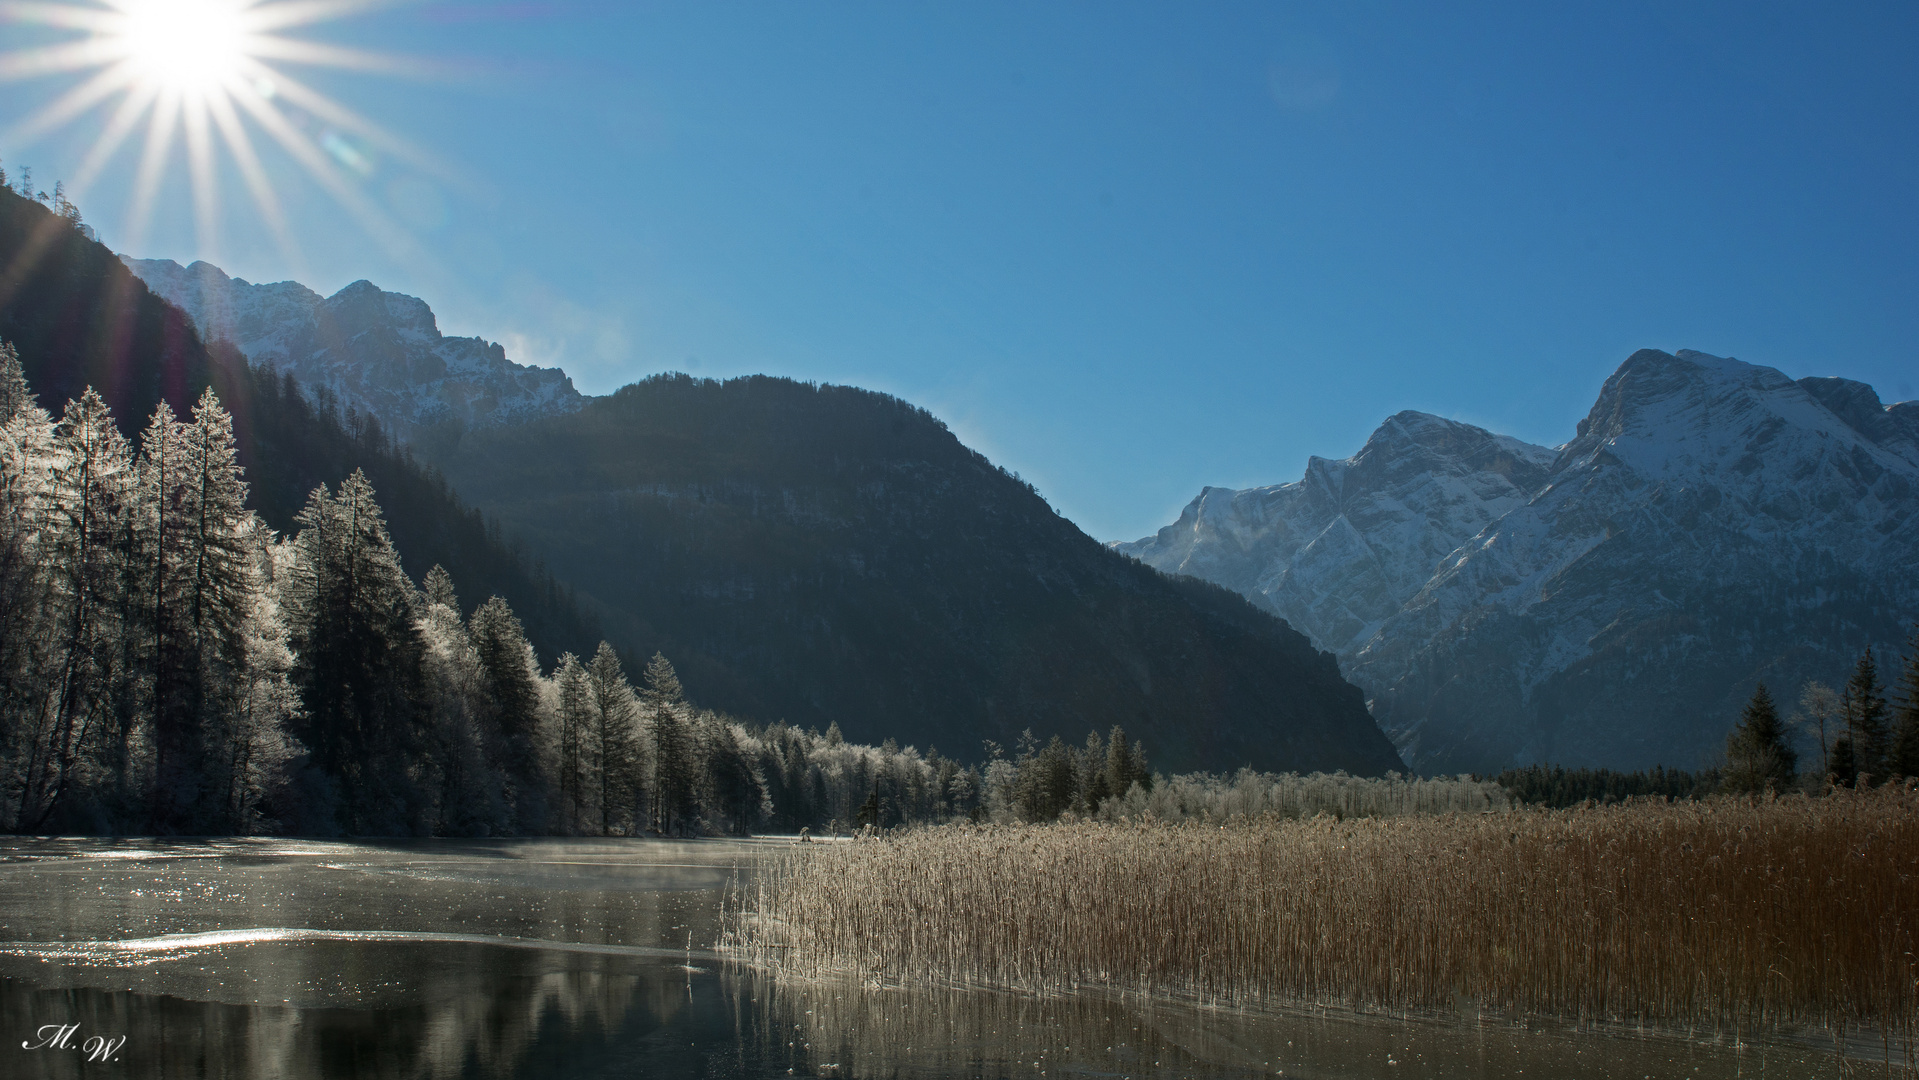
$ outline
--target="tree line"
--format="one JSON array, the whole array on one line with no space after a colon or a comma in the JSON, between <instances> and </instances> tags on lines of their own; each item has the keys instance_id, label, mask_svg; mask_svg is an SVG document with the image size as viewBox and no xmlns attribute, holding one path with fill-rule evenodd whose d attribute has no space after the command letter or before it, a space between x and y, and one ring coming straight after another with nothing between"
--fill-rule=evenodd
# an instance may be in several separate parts
<instances>
[{"instance_id":1,"label":"tree line","mask_svg":"<svg viewBox=\"0 0 1919 1080\"><path fill-rule=\"evenodd\" d=\"M1815 680L1803 686L1795 709L1784 716L1766 684L1758 682L1727 739L1724 764L1693 771L1665 768L1634 772L1538 765L1502 772L1495 780L1518 802L1564 808L1590 801L1602 804L1638 797L1691 798L1720 792L1750 794L1801 789L1816 793L1831 787L1866 787L1919 777L1919 625L1915 627L1891 697L1879 674L1878 661L1871 649L1864 650L1839 691ZM1797 744L1808 744L1817 759L1803 762Z\"/></svg>"},{"instance_id":2,"label":"tree line","mask_svg":"<svg viewBox=\"0 0 1919 1080\"><path fill-rule=\"evenodd\" d=\"M1796 712L1783 718L1765 683L1758 683L1727 743L1724 787L1735 792L1784 791L1797 782L1817 786L1861 787L1919 777L1919 623L1915 625L1891 699L1879 675L1877 660L1869 647L1861 653L1849 678L1837 692L1817 681L1803 687ZM1813 744L1818 754L1817 765L1801 772L1799 754L1793 747L1795 729Z\"/></svg>"},{"instance_id":3,"label":"tree line","mask_svg":"<svg viewBox=\"0 0 1919 1080\"><path fill-rule=\"evenodd\" d=\"M630 682L620 655L604 641L589 658L565 653L544 671L514 610L498 595L464 610L450 573L436 564L416 587L404 572L371 482L357 469L336 487L315 486L289 535L276 534L250 508L230 415L210 388L183 421L162 401L136 440L122 435L101 395L89 388L55 419L33 399L15 349L0 342L0 827L19 832L288 833L335 835L685 834L773 829L882 827L959 818L1048 820L1154 782L1141 752L1118 728L1077 748L1025 737L1014 759L992 746L986 770L912 747L851 745L838 732L744 723L689 703L671 662L657 653Z\"/></svg>"}]
</instances>

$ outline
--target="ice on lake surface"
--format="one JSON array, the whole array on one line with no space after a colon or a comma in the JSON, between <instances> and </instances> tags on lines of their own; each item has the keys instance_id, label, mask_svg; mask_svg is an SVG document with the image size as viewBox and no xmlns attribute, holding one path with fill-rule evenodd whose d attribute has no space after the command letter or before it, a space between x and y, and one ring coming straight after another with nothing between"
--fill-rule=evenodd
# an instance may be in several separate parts
<instances>
[{"instance_id":1,"label":"ice on lake surface","mask_svg":"<svg viewBox=\"0 0 1919 1080\"><path fill-rule=\"evenodd\" d=\"M880 988L850 983L778 983L729 966L715 952L722 899L730 884L787 841L542 840L341 842L237 839L186 841L15 838L0 842L0 1076L339 1077L1243 1077L1838 1077L1832 1054L1815 1046L1749 1045L1521 1027L1507 1021L1405 1021L1297 1012L1247 1011L1097 994L1037 996L978 990Z\"/></svg>"}]
</instances>

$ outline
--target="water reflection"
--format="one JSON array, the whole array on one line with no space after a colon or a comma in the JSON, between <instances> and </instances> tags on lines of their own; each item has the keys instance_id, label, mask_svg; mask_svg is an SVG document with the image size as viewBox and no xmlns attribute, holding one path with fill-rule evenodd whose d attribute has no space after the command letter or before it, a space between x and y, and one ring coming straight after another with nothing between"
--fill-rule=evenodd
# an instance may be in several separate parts
<instances>
[{"instance_id":1,"label":"water reflection","mask_svg":"<svg viewBox=\"0 0 1919 1080\"><path fill-rule=\"evenodd\" d=\"M1508 1024L1396 1022L1299 1013L1249 1013L1094 994L1045 998L985 991L888 989L829 983L785 984L725 966L712 951L722 893L770 849L767 843L633 841L361 844L247 841L180 842L0 841L0 1076L415 1077L768 1076L915 1077L1045 1076L1794 1077L1841 1075L1831 1055L1811 1047L1746 1047L1524 1029ZM111 1062L88 1061L87 1038L124 1039ZM71 1026L66 1047L29 1045Z\"/></svg>"},{"instance_id":2,"label":"water reflection","mask_svg":"<svg viewBox=\"0 0 1919 1080\"><path fill-rule=\"evenodd\" d=\"M742 979L742 992L756 1003L754 1034L771 1049L787 1048L802 1073L866 1077L965 1076L1257 1077L1346 1078L1375 1077L1495 1078L1534 1076L1574 1080L1638 1080L1643 1077L1815 1077L1853 1074L1823 1048L1777 1044L1740 1046L1619 1032L1599 1033L1477 1019L1405 1021L1310 1011L1237 1010L1098 993L1038 996L967 989L886 988L847 983L789 984L751 977Z\"/></svg>"},{"instance_id":3,"label":"water reflection","mask_svg":"<svg viewBox=\"0 0 1919 1080\"><path fill-rule=\"evenodd\" d=\"M698 842L351 844L220 841L175 844L15 841L0 848L0 1076L104 1075L78 1046L91 1035L127 1038L112 1066L120 1075L484 1077L626 1075L641 1067L724 1075L762 1075L735 1030L736 1011L723 997L713 947L719 898L737 868L758 859L762 844ZM49 1026L79 1025L66 1047L22 1048Z\"/></svg>"}]
</instances>

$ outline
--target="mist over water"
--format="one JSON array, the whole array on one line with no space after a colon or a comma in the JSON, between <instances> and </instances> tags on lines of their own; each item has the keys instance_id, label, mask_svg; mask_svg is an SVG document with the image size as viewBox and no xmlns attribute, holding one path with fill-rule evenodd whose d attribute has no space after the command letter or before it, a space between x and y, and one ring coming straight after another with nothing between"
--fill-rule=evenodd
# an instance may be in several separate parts
<instances>
[{"instance_id":1,"label":"mist over water","mask_svg":"<svg viewBox=\"0 0 1919 1080\"><path fill-rule=\"evenodd\" d=\"M1818 1047L1750 1046L1525 1027L1506 1021L1390 1020L1301 1012L1252 1012L1091 992L1047 997L955 988L900 989L848 983L781 983L730 966L714 951L725 890L784 841L450 841L350 843L285 840L13 840L0 843L0 1076L412 1077L775 1076L941 1077L1014 1076L1584 1077L1841 1075L1832 1054ZM114 1046L111 1060L90 1061L87 1046ZM30 1046L77 1024L63 1045Z\"/></svg>"}]
</instances>

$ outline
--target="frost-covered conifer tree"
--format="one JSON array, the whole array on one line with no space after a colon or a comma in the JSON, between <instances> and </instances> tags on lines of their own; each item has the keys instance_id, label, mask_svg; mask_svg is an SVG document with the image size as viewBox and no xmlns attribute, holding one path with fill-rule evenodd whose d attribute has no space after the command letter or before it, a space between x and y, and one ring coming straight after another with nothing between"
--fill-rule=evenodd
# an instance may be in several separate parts
<instances>
[{"instance_id":1,"label":"frost-covered conifer tree","mask_svg":"<svg viewBox=\"0 0 1919 1080\"><path fill-rule=\"evenodd\" d=\"M1097 732L1089 732L1076 766L1076 772L1081 783L1077 801L1079 810L1084 813L1095 813L1103 800L1113 794L1106 766L1107 748Z\"/></svg>"},{"instance_id":2,"label":"frost-covered conifer tree","mask_svg":"<svg viewBox=\"0 0 1919 1080\"><path fill-rule=\"evenodd\" d=\"M509 830L509 818L500 782L491 764L494 756L485 674L459 611L459 602L449 574L437 564L424 579L424 612L420 621L425 645L427 734L435 777L436 807L435 832L442 835L483 836L503 833Z\"/></svg>"},{"instance_id":3,"label":"frost-covered conifer tree","mask_svg":"<svg viewBox=\"0 0 1919 1080\"><path fill-rule=\"evenodd\" d=\"M705 775L701 793L714 825L742 835L751 831L772 809L767 802L764 780L744 749L733 725L710 713L702 713L696 725Z\"/></svg>"},{"instance_id":4,"label":"frost-covered conifer tree","mask_svg":"<svg viewBox=\"0 0 1919 1080\"><path fill-rule=\"evenodd\" d=\"M637 726L638 704L613 647L603 640L586 669L590 727L587 736L591 744L595 783L593 787L601 835L611 835L617 830L635 832L642 821L636 804L642 790L643 751Z\"/></svg>"},{"instance_id":5,"label":"frost-covered conifer tree","mask_svg":"<svg viewBox=\"0 0 1919 1080\"><path fill-rule=\"evenodd\" d=\"M16 351L10 343L0 342L0 827L15 828L26 771L45 698L40 689L55 639L49 592L52 582L46 559L51 509L51 473L55 455L52 419L31 396Z\"/></svg>"},{"instance_id":6,"label":"frost-covered conifer tree","mask_svg":"<svg viewBox=\"0 0 1919 1080\"><path fill-rule=\"evenodd\" d=\"M424 644L412 611L413 590L402 571L369 480L357 469L334 494L317 487L296 519L302 527L294 542L296 558L283 576L282 604L287 613L297 660L294 672L306 711L297 733L310 752L314 763L339 793L337 826L349 833L410 833L431 828L430 810L413 780L423 744L418 727Z\"/></svg>"},{"instance_id":7,"label":"frost-covered conifer tree","mask_svg":"<svg viewBox=\"0 0 1919 1080\"><path fill-rule=\"evenodd\" d=\"M531 647L517 618L504 598L494 596L476 610L469 622L469 634L481 666L489 707L495 755L491 765L500 776L513 830L522 834L544 832L548 826L548 803L540 757L539 735L541 702L540 673Z\"/></svg>"},{"instance_id":8,"label":"frost-covered conifer tree","mask_svg":"<svg viewBox=\"0 0 1919 1080\"><path fill-rule=\"evenodd\" d=\"M111 722L120 669L123 568L117 550L131 488L132 457L102 398L92 388L70 403L55 430L45 554L53 582L47 600L55 638L39 703L33 710L15 827L36 831L46 826L72 791L97 778L82 774L93 762L100 731Z\"/></svg>"},{"instance_id":9,"label":"frost-covered conifer tree","mask_svg":"<svg viewBox=\"0 0 1919 1080\"><path fill-rule=\"evenodd\" d=\"M436 563L429 571L422 583L422 591L426 602L430 605L438 604L447 608L458 618L460 611L456 590L449 573L440 565Z\"/></svg>"},{"instance_id":10,"label":"frost-covered conifer tree","mask_svg":"<svg viewBox=\"0 0 1919 1080\"><path fill-rule=\"evenodd\" d=\"M649 793L654 826L660 832L679 832L691 827L697 812L698 763L694 758L695 748L684 721L684 692L673 666L663 655L656 652L644 671L641 698L651 750L652 775Z\"/></svg>"},{"instance_id":11,"label":"frost-covered conifer tree","mask_svg":"<svg viewBox=\"0 0 1919 1080\"><path fill-rule=\"evenodd\" d=\"M205 831L214 824L205 814L227 815L232 803L215 796L227 788L234 749L229 743L240 683L245 681L247 624L261 586L260 562L253 542L254 518L245 505L247 489L238 461L231 417L209 388L195 405L191 424L177 422L164 402L158 407L142 441L143 479L140 512L146 519L148 570L140 579L152 592L145 609L151 621L152 718L155 770L151 800L151 826L158 831Z\"/></svg>"},{"instance_id":12,"label":"frost-covered conifer tree","mask_svg":"<svg viewBox=\"0 0 1919 1080\"><path fill-rule=\"evenodd\" d=\"M557 692L556 770L559 793L560 829L569 834L580 832L589 798L587 787L590 771L588 734L592 725L589 682L586 670L573 653L562 654L553 676Z\"/></svg>"},{"instance_id":13,"label":"frost-covered conifer tree","mask_svg":"<svg viewBox=\"0 0 1919 1080\"><path fill-rule=\"evenodd\" d=\"M1106 762L1107 785L1113 795L1124 795L1136 782L1149 792L1152 785L1152 773L1147 766L1143 750L1138 744L1130 742L1123 729L1116 725L1111 729L1108 740Z\"/></svg>"},{"instance_id":14,"label":"frost-covered conifer tree","mask_svg":"<svg viewBox=\"0 0 1919 1080\"><path fill-rule=\"evenodd\" d=\"M215 799L225 819L224 828L235 833L257 833L279 824L267 819L262 806L269 797L287 798L287 766L303 749L290 732L304 712L292 676L295 659L289 646L286 621L270 586L274 564L273 540L269 528L252 518L247 536L254 569L239 636L241 662L222 685L221 707L210 726L207 755Z\"/></svg>"}]
</instances>

